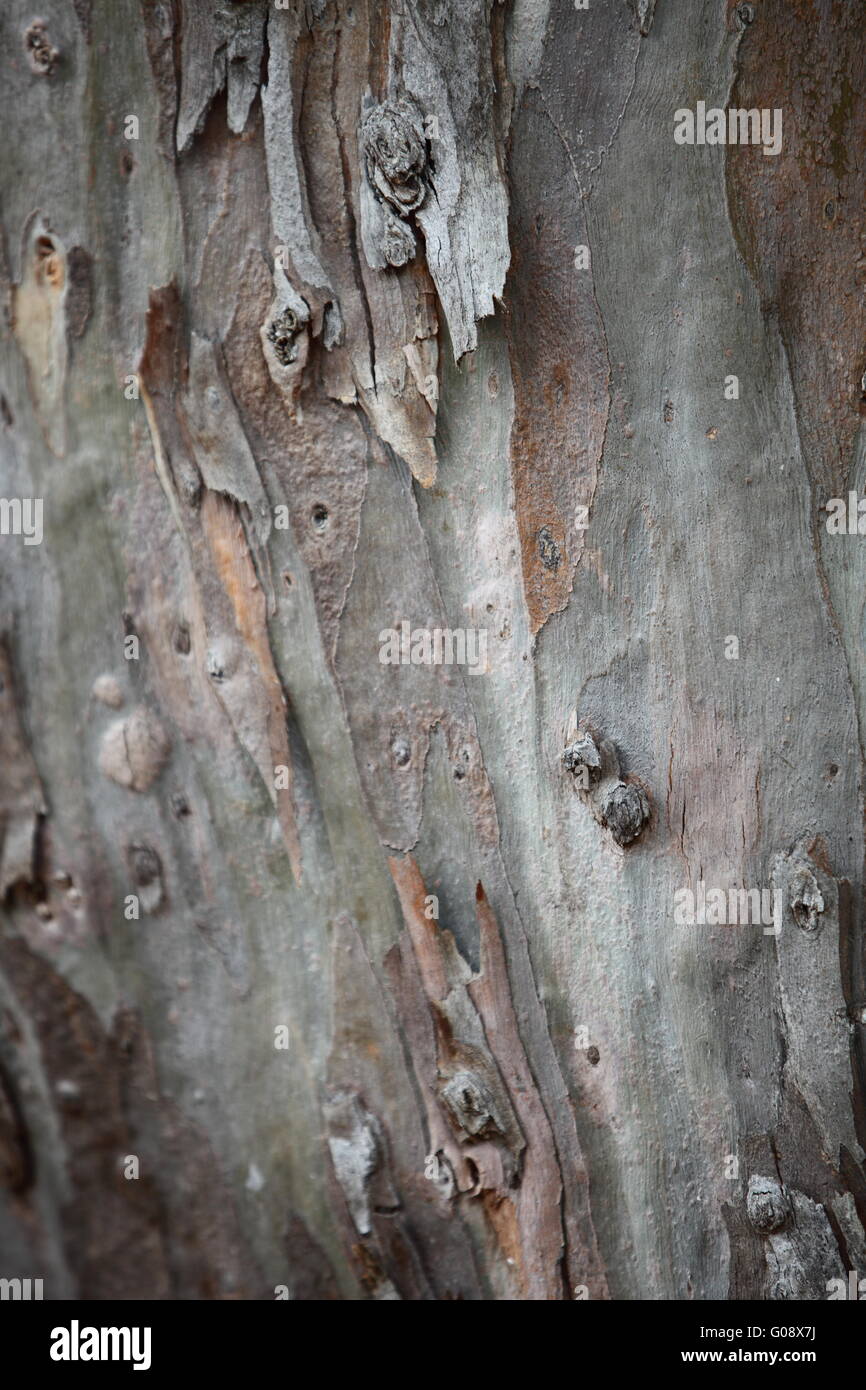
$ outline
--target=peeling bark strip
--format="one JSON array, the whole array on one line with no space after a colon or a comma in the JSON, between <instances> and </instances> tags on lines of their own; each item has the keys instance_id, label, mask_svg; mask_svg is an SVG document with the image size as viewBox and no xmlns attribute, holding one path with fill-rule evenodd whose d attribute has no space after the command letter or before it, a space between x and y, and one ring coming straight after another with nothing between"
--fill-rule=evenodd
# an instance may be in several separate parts
<instances>
[{"instance_id":1,"label":"peeling bark strip","mask_svg":"<svg viewBox=\"0 0 866 1390\"><path fill-rule=\"evenodd\" d=\"M456 1193L445 1190L446 1199L463 1193L469 1199L480 1198L495 1240L512 1269L517 1297L531 1299L563 1298L562 1178L556 1162L554 1138L527 1064L515 1018L499 930L480 883L475 892L481 944L481 969L474 974L459 953L452 934L425 914L426 889L414 860L408 856L388 859L409 937L401 955L411 948L415 967L403 970L406 987L414 976L415 988L400 999L419 1085L424 1093L433 1169L429 1180L441 1182L440 1164L454 1177Z\"/></svg>"},{"instance_id":2,"label":"peeling bark strip","mask_svg":"<svg viewBox=\"0 0 866 1390\"><path fill-rule=\"evenodd\" d=\"M427 119L431 196L420 202L414 215L425 239L427 261L443 310L456 360L477 345L476 321L494 312L494 301L501 296L510 255L507 232L507 197L496 148L495 82L492 63L491 0L456 0L446 10L428 0L404 0L392 13L388 57L390 72L399 75L399 96L414 102ZM411 143L413 164L421 157L416 135ZM386 185L394 197L395 181L386 178ZM395 163L393 154L385 153L384 164Z\"/></svg>"},{"instance_id":3,"label":"peeling bark strip","mask_svg":"<svg viewBox=\"0 0 866 1390\"><path fill-rule=\"evenodd\" d=\"M590 251L586 200L600 151L612 140L634 76L628 51L640 41L625 6L591 5L585 15L566 5L552 7L541 66L518 97L512 125L509 167L512 174L510 229L514 254L504 301L515 396L511 446L512 471L525 596L533 634L569 603L574 575L584 552L611 407L612 382L607 342L595 290L593 262L579 253ZM601 51L609 68L602 93L590 73Z\"/></svg>"},{"instance_id":4,"label":"peeling bark strip","mask_svg":"<svg viewBox=\"0 0 866 1390\"><path fill-rule=\"evenodd\" d=\"M203 8L194 4L182 7L183 26L180 41L180 62L181 84L176 136L177 151L183 153L203 127L210 106L220 92L227 88L227 119L229 130L237 134L244 131L251 106L258 92L263 53L263 34L267 7L263 0L246 0L240 4L225 0L218 0Z\"/></svg>"},{"instance_id":5,"label":"peeling bark strip","mask_svg":"<svg viewBox=\"0 0 866 1390\"><path fill-rule=\"evenodd\" d=\"M275 806L296 881L301 878L301 852L292 797L292 763L288 740L286 700L273 661L267 633L266 602L247 546L243 523L236 508L215 492L207 491L202 504L202 524L220 580L232 604L236 630L246 650L240 654L232 645L211 647L210 675L220 685L219 693L244 744L253 757ZM256 720L248 704L247 689L258 691L260 708ZM286 785L279 788L275 776L276 768L286 768ZM235 678L252 662L251 679L238 682Z\"/></svg>"},{"instance_id":6,"label":"peeling bark strip","mask_svg":"<svg viewBox=\"0 0 866 1390\"><path fill-rule=\"evenodd\" d=\"M0 1281L32 1269L50 1299L821 1301L866 1268L866 1077L864 537L857 534L858 497L866 491L862 153L866 130L864 0L186 0L144 0L123 10L82 0L38 13L10 0L2 17L0 190ZM701 883L748 902L776 892L781 929L679 922L675 904ZM681 112L740 112L726 132L784 131L777 159L750 145L681 147L674 138ZM483 661L383 663L383 636L421 629L460 632ZM13 522L29 498L45 519L23 544Z\"/></svg>"},{"instance_id":7,"label":"peeling bark strip","mask_svg":"<svg viewBox=\"0 0 866 1390\"><path fill-rule=\"evenodd\" d=\"M264 488L212 344L192 334L189 352L184 342L181 305L174 285L152 295L148 322L149 332L140 368L160 481L188 545L201 607L197 627L203 640L196 653L239 739L253 761L275 809L296 881L301 879L301 853L292 790L292 762L287 729L287 702L273 661L267 623L267 600L259 573L266 563L263 550L272 524ZM260 558L257 570L248 536L253 535Z\"/></svg>"}]
</instances>

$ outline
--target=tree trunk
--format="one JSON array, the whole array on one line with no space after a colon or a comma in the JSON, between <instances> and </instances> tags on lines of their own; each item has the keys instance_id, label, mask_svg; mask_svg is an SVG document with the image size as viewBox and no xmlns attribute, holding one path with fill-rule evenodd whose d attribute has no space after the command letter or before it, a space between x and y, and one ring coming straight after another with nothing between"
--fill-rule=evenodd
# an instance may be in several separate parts
<instances>
[{"instance_id":1,"label":"tree trunk","mask_svg":"<svg viewBox=\"0 0 866 1390\"><path fill-rule=\"evenodd\" d=\"M825 1299L829 1280L866 1267L862 540L832 501L866 488L862 447L864 4L823 0L351 0L75 0L32 8L10 0L0 21L4 57L0 773L0 1277L43 1278L46 1299ZM750 143L678 143L676 117L699 106L782 113L781 151Z\"/></svg>"}]
</instances>

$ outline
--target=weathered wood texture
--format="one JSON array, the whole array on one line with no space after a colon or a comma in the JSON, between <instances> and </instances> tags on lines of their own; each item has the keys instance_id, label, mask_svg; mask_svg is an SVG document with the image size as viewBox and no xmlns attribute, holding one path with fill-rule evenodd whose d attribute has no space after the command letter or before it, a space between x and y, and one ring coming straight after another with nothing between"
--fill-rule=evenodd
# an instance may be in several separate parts
<instances>
[{"instance_id":1,"label":"weathered wood texture","mask_svg":"<svg viewBox=\"0 0 866 1390\"><path fill-rule=\"evenodd\" d=\"M865 29L863 1L573 0L46 0L37 12L8 0L0 17L3 75L0 492L44 501L43 543L0 535L0 1275L42 1277L50 1297L349 1299L824 1298L827 1279L866 1265L863 719L863 537L827 533L827 501L863 489ZM782 110L783 151L674 143L674 110L697 105ZM781 892L782 927L676 924L675 894L698 884ZM404 622L485 633L484 672L457 665L381 663L379 634Z\"/></svg>"}]
</instances>

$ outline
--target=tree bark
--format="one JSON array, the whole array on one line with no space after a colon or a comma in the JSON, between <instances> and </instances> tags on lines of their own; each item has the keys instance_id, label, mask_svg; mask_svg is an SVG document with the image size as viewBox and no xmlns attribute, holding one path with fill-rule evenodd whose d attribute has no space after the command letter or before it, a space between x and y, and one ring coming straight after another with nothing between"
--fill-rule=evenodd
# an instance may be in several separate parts
<instances>
[{"instance_id":1,"label":"tree bark","mask_svg":"<svg viewBox=\"0 0 866 1390\"><path fill-rule=\"evenodd\" d=\"M3 15L0 745L0 1276L44 1278L46 1298L480 1300L826 1298L829 1280L866 1266L862 538L828 526L835 500L866 489L863 301L864 3L823 0L506 0L76 0L31 8L9 0ZM782 112L782 146L677 144L674 113L698 106ZM776 894L770 918L730 921L739 892ZM681 921L688 894L708 900L704 921Z\"/></svg>"}]
</instances>

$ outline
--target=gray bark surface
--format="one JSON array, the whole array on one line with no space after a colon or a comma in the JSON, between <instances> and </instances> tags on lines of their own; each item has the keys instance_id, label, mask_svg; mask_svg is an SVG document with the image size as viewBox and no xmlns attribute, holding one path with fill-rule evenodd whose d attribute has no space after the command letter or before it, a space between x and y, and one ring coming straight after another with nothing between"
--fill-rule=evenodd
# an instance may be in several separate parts
<instances>
[{"instance_id":1,"label":"gray bark surface","mask_svg":"<svg viewBox=\"0 0 866 1390\"><path fill-rule=\"evenodd\" d=\"M0 1277L43 1277L49 1298L497 1300L813 1298L866 1262L863 545L826 527L829 501L866 489L863 220L866 64L863 0L633 0L286 0L50 0L38 12L9 0L1 17L3 144L0 153L0 493L44 501L42 544L0 534ZM782 109L783 151L675 144L674 111L696 106ZM486 633L484 673L458 665L383 665L380 634L402 623ZM676 894L698 885L779 892L782 927L677 924Z\"/></svg>"}]
</instances>

